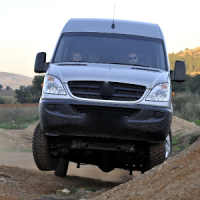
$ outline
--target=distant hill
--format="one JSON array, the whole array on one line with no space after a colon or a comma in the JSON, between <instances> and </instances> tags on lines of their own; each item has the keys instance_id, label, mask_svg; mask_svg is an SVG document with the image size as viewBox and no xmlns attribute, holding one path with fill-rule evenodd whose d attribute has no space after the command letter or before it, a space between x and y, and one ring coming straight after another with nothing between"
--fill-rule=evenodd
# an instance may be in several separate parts
<instances>
[{"instance_id":1,"label":"distant hill","mask_svg":"<svg viewBox=\"0 0 200 200\"><path fill-rule=\"evenodd\" d=\"M7 88L5 87L7 86L11 87L14 91L14 89L19 89L20 86L25 86L32 85L32 82L33 78L17 74L4 72L0 72L0 84L3 85L3 89Z\"/></svg>"},{"instance_id":2,"label":"distant hill","mask_svg":"<svg viewBox=\"0 0 200 200\"><path fill-rule=\"evenodd\" d=\"M186 65L186 68L187 74L195 75L196 74L200 74L200 47L198 47L194 49L189 49L187 48L183 51L181 51L177 53L170 53L169 56L170 68L173 69L174 69L175 61L177 60L181 60L185 61Z\"/></svg>"}]
</instances>

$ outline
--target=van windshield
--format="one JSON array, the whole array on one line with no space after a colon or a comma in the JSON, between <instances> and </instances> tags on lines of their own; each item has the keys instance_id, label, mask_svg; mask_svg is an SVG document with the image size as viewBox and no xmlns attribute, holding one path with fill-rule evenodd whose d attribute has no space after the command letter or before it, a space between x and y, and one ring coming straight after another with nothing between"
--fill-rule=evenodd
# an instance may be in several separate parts
<instances>
[{"instance_id":1,"label":"van windshield","mask_svg":"<svg viewBox=\"0 0 200 200\"><path fill-rule=\"evenodd\" d=\"M61 38L58 45L54 56L53 63L66 62L76 62L99 63L106 63L113 64L130 65L145 66L159 69L166 70L166 65L162 40L154 38L121 34L84 32L74 33L64 33Z\"/></svg>"}]
</instances>

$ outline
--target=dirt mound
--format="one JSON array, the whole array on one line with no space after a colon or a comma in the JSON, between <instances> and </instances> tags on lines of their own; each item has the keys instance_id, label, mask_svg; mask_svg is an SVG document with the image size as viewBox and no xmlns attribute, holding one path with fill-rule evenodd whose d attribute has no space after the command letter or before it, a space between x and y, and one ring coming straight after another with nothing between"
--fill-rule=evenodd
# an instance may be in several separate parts
<instances>
[{"instance_id":1,"label":"dirt mound","mask_svg":"<svg viewBox=\"0 0 200 200\"><path fill-rule=\"evenodd\" d=\"M180 153L164 162L164 163L156 167L142 175L124 184L122 184L104 193L96 198L94 199L99 199L103 200L110 199L108 200L123 199L129 199L140 200L159 199L175 199L173 200L182 199L186 200L191 199L200 199L200 140L199 140L184 150Z\"/></svg>"},{"instance_id":2,"label":"dirt mound","mask_svg":"<svg viewBox=\"0 0 200 200\"><path fill-rule=\"evenodd\" d=\"M196 125L195 124L179 118L175 116L173 118L171 127L172 133L173 136L179 134L183 135L182 136L184 135L193 133L195 129L200 129L200 127Z\"/></svg>"}]
</instances>

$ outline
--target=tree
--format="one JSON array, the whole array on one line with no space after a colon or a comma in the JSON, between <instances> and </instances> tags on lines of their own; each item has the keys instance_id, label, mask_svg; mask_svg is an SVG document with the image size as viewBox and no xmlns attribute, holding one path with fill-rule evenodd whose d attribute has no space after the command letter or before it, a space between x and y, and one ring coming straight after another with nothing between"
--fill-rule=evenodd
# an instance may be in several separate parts
<instances>
[{"instance_id":1,"label":"tree","mask_svg":"<svg viewBox=\"0 0 200 200\"><path fill-rule=\"evenodd\" d=\"M32 86L30 85L26 87L25 90L31 90Z\"/></svg>"},{"instance_id":2,"label":"tree","mask_svg":"<svg viewBox=\"0 0 200 200\"><path fill-rule=\"evenodd\" d=\"M28 98L28 91L26 91L21 88L18 90L17 88L15 91L15 97L19 103L27 103L28 101L27 96Z\"/></svg>"},{"instance_id":3,"label":"tree","mask_svg":"<svg viewBox=\"0 0 200 200\"><path fill-rule=\"evenodd\" d=\"M36 90L41 91L42 87L41 86L42 82L43 84L44 76L34 76L34 78L32 82L32 85Z\"/></svg>"},{"instance_id":4,"label":"tree","mask_svg":"<svg viewBox=\"0 0 200 200\"><path fill-rule=\"evenodd\" d=\"M187 73L198 72L200 72L200 49L191 49L185 48L185 52L181 51L180 52L175 54L173 53L169 54L169 57L170 69L174 70L174 64L176 60L180 60L185 61L186 65L186 67Z\"/></svg>"},{"instance_id":5,"label":"tree","mask_svg":"<svg viewBox=\"0 0 200 200\"><path fill-rule=\"evenodd\" d=\"M0 84L0 91L2 91L3 86Z\"/></svg>"},{"instance_id":6,"label":"tree","mask_svg":"<svg viewBox=\"0 0 200 200\"><path fill-rule=\"evenodd\" d=\"M25 86L20 86L20 90L25 90Z\"/></svg>"},{"instance_id":7,"label":"tree","mask_svg":"<svg viewBox=\"0 0 200 200\"><path fill-rule=\"evenodd\" d=\"M15 96L18 102L21 103L35 103L39 102L39 98L40 98L42 92L42 88L41 85L43 82L44 76L34 76L34 78L32 82L32 87L31 85L26 87L24 86L20 86L20 88L16 90L15 91Z\"/></svg>"},{"instance_id":8,"label":"tree","mask_svg":"<svg viewBox=\"0 0 200 200\"><path fill-rule=\"evenodd\" d=\"M12 90L13 89L8 86L6 86L6 91Z\"/></svg>"}]
</instances>

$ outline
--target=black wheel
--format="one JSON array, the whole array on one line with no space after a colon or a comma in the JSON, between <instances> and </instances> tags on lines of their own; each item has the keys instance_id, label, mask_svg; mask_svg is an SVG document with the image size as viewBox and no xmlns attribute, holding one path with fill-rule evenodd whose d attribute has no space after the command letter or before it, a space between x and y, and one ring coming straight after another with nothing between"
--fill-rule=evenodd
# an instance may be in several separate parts
<instances>
[{"instance_id":1,"label":"black wheel","mask_svg":"<svg viewBox=\"0 0 200 200\"><path fill-rule=\"evenodd\" d=\"M66 156L61 156L58 167L55 169L54 174L59 177L65 177L67 173L69 162Z\"/></svg>"},{"instance_id":2,"label":"black wheel","mask_svg":"<svg viewBox=\"0 0 200 200\"><path fill-rule=\"evenodd\" d=\"M59 163L59 157L51 156L50 157L49 150L48 137L42 131L39 123L36 127L34 132L32 145L33 155L36 165L40 170L45 171L51 171L55 170Z\"/></svg>"},{"instance_id":3,"label":"black wheel","mask_svg":"<svg viewBox=\"0 0 200 200\"><path fill-rule=\"evenodd\" d=\"M142 170L143 173L158 165L162 163L171 156L172 148L172 139L171 130L163 143L154 145L151 145L149 150L149 154L146 159L143 165Z\"/></svg>"}]
</instances>

